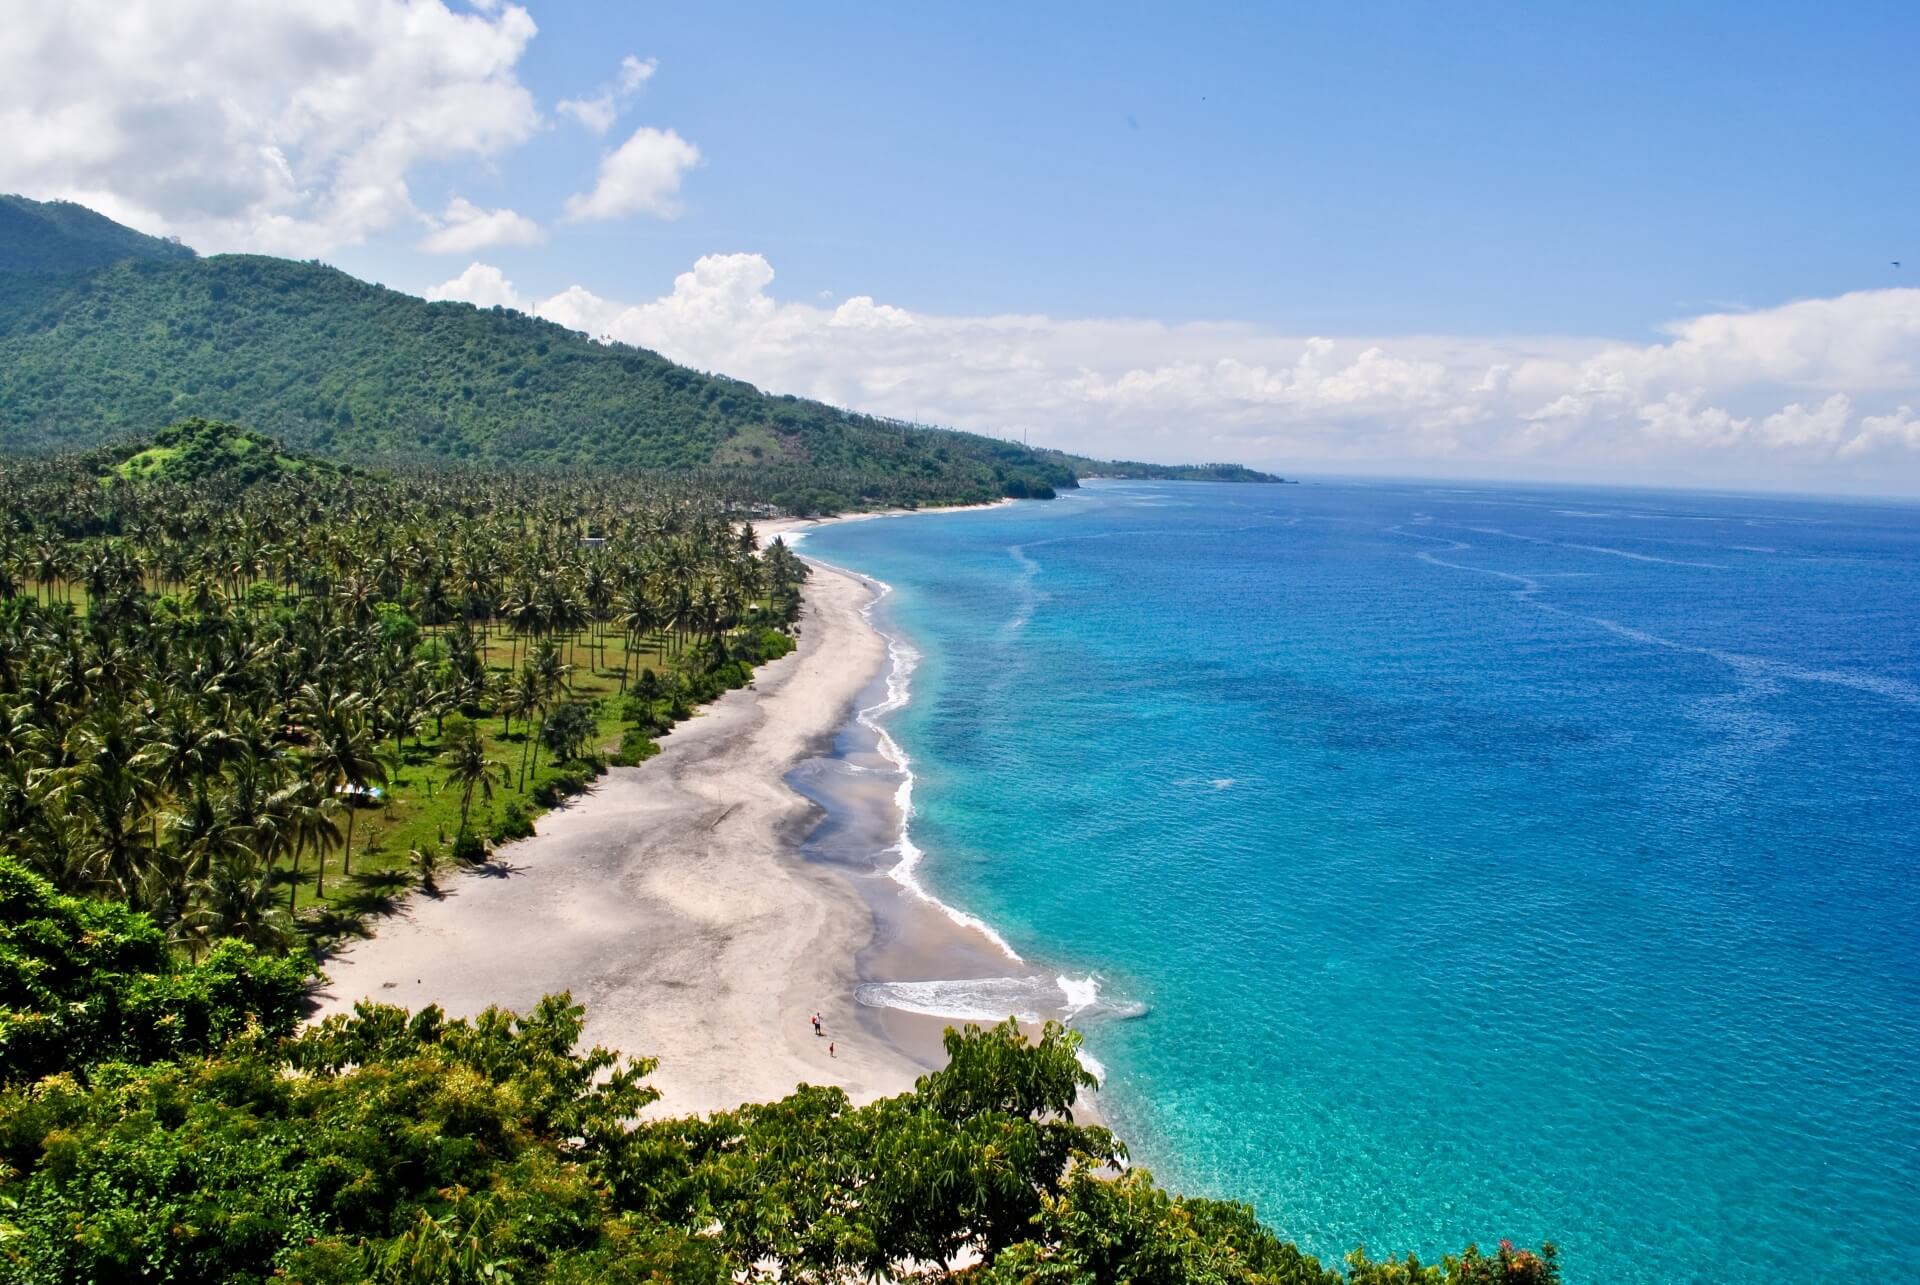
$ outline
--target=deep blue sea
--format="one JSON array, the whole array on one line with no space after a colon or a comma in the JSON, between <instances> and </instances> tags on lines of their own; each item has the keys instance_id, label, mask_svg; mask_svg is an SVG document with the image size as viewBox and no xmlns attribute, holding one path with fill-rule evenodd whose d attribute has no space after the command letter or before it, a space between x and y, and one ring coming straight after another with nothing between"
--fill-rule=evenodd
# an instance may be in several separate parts
<instances>
[{"instance_id":1,"label":"deep blue sea","mask_svg":"<svg viewBox=\"0 0 1920 1285\"><path fill-rule=\"evenodd\" d=\"M1088 1047L1109 1072L1102 1108L1156 1178L1179 1190L1248 1199L1274 1228L1333 1262L1351 1248L1435 1254L1475 1241L1556 1239L1570 1283L1913 1279L1920 1232L1920 509L1893 505L1632 491L1385 484L1253 485L1095 483L1051 503L829 526L806 536L804 552L890 582L881 619L923 655L889 731L913 757L919 878L1047 967L1100 978L1103 998L1145 1004L1144 1016L1086 1020Z\"/></svg>"}]
</instances>

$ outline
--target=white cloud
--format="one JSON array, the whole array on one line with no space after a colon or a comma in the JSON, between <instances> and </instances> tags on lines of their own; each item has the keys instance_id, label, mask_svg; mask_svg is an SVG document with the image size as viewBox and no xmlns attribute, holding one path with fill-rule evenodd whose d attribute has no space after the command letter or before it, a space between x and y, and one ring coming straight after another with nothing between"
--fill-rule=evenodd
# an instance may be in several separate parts
<instances>
[{"instance_id":1,"label":"white cloud","mask_svg":"<svg viewBox=\"0 0 1920 1285\"><path fill-rule=\"evenodd\" d=\"M914 322L910 313L898 307L876 304L871 296L862 295L850 298L842 303L829 318L828 325L841 327L897 329L912 326Z\"/></svg>"},{"instance_id":2,"label":"white cloud","mask_svg":"<svg viewBox=\"0 0 1920 1285\"><path fill-rule=\"evenodd\" d=\"M620 68L618 83L620 89L623 93L630 94L637 92L657 71L657 60L650 58L642 60L630 54L623 58Z\"/></svg>"},{"instance_id":3,"label":"white cloud","mask_svg":"<svg viewBox=\"0 0 1920 1285\"><path fill-rule=\"evenodd\" d=\"M571 118L596 135L603 135L611 128L617 117L618 109L613 95L609 92L603 92L588 98L559 100L555 106L556 111Z\"/></svg>"},{"instance_id":4,"label":"white cloud","mask_svg":"<svg viewBox=\"0 0 1920 1285\"><path fill-rule=\"evenodd\" d=\"M1762 439L1769 445L1777 447L1812 447L1831 448L1838 446L1850 415L1851 401L1847 394L1839 393L1828 398L1817 407L1812 408L1800 403L1794 403L1767 417L1761 427Z\"/></svg>"},{"instance_id":5,"label":"white cloud","mask_svg":"<svg viewBox=\"0 0 1920 1285\"><path fill-rule=\"evenodd\" d=\"M540 118L514 67L537 29L524 8L507 3L490 12L452 11L440 0L296 0L268 5L199 0L133 6L117 0L63 0L58 4L9 6L0 66L0 189L79 200L148 230L180 234L203 250L252 249L304 257L359 240L417 214L407 180L423 164L497 156L531 136Z\"/></svg>"},{"instance_id":6,"label":"white cloud","mask_svg":"<svg viewBox=\"0 0 1920 1285\"><path fill-rule=\"evenodd\" d=\"M537 244L544 239L544 233L535 221L510 209L485 210L462 197L455 196L439 220L432 221L432 230L420 243L419 248L432 253L470 254L493 246Z\"/></svg>"},{"instance_id":7,"label":"white cloud","mask_svg":"<svg viewBox=\"0 0 1920 1285\"><path fill-rule=\"evenodd\" d=\"M701 369L722 371L771 389L885 414L1010 435L1032 429L1035 441L1098 455L1173 459L1232 458L1281 466L1580 476L1920 489L1920 424L1911 408L1920 392L1920 289L1869 291L1742 314L1708 314L1676 322L1665 341L1639 346L1594 339L1286 336L1239 324L1166 325L1136 320L1064 320L1035 315L941 316L854 296L837 306L776 298L773 265L756 253L706 255L661 298L633 305L604 298L578 284L547 298L509 299L498 276L465 276L436 289L440 296L510 303L595 336L640 345Z\"/></svg>"},{"instance_id":8,"label":"white cloud","mask_svg":"<svg viewBox=\"0 0 1920 1285\"><path fill-rule=\"evenodd\" d=\"M1650 439L1664 446L1695 447L1724 447L1740 442L1751 427L1752 419L1735 417L1724 408L1711 406L1699 409L1698 404L1703 394L1699 389L1686 392L1669 392L1658 401L1637 406L1634 413L1641 422L1642 432Z\"/></svg>"},{"instance_id":9,"label":"white cloud","mask_svg":"<svg viewBox=\"0 0 1920 1285\"><path fill-rule=\"evenodd\" d=\"M700 162L699 149L672 131L641 126L619 148L603 156L594 190L570 197L565 204L570 220L603 220L643 213L669 219L681 212L678 196L684 173Z\"/></svg>"},{"instance_id":10,"label":"white cloud","mask_svg":"<svg viewBox=\"0 0 1920 1285\"><path fill-rule=\"evenodd\" d=\"M425 298L434 301L453 300L470 303L483 308L502 306L524 311L527 306L498 267L474 261L460 276L425 291Z\"/></svg>"},{"instance_id":11,"label":"white cloud","mask_svg":"<svg viewBox=\"0 0 1920 1285\"><path fill-rule=\"evenodd\" d=\"M603 86L590 95L558 101L555 110L571 118L596 135L605 135L615 122L624 102L636 94L657 71L657 60L650 58L642 60L632 54L622 58L615 83Z\"/></svg>"},{"instance_id":12,"label":"white cloud","mask_svg":"<svg viewBox=\"0 0 1920 1285\"><path fill-rule=\"evenodd\" d=\"M1853 457L1869 453L1884 447L1903 447L1911 451L1920 452L1920 418L1911 406L1902 405L1887 415L1865 417L1861 420L1860 431L1840 448L1840 456Z\"/></svg>"}]
</instances>

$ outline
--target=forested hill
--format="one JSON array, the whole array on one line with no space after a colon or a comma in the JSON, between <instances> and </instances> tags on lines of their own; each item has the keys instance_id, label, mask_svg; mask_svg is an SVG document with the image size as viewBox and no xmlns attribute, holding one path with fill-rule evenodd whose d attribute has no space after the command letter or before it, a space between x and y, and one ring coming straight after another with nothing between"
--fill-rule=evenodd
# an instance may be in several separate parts
<instances>
[{"instance_id":1,"label":"forested hill","mask_svg":"<svg viewBox=\"0 0 1920 1285\"><path fill-rule=\"evenodd\" d=\"M80 205L64 201L38 202L21 196L0 194L0 272L66 272L96 268L131 258L167 261L192 260L195 252L181 244L137 232Z\"/></svg>"},{"instance_id":2,"label":"forested hill","mask_svg":"<svg viewBox=\"0 0 1920 1285\"><path fill-rule=\"evenodd\" d=\"M427 301L364 282L317 263L238 255L195 258L189 250L124 229L83 209L7 200L5 217L32 224L16 242L12 222L0 229L6 271L0 271L0 448L38 450L91 445L196 415L241 422L304 450L356 461L445 460L545 468L702 471L731 493L807 511L873 502L931 503L1047 495L1074 484L1073 469L1014 443L972 434L900 425L687 369L646 350L594 342L559 325L510 311Z\"/></svg>"}]
</instances>

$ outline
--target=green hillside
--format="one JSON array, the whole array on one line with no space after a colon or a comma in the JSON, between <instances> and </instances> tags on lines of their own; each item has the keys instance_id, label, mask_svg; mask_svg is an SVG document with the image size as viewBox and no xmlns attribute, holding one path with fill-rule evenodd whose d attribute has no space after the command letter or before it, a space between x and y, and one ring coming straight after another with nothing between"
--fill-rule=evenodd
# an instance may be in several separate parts
<instances>
[{"instance_id":1,"label":"green hillside","mask_svg":"<svg viewBox=\"0 0 1920 1285\"><path fill-rule=\"evenodd\" d=\"M42 450L87 446L197 416L240 422L303 450L353 461L447 461L532 467L706 472L732 493L808 511L873 502L931 503L1049 495L1075 483L1071 467L997 438L892 423L689 370L643 349L597 343L555 324L506 310L427 301L363 282L321 264L235 254L195 259L190 251L128 231L117 241L93 226L119 227L77 207L14 203L3 208L33 223L29 236L6 249L7 262L56 268L112 253L120 260L88 271L0 271L0 448Z\"/></svg>"},{"instance_id":2,"label":"green hillside","mask_svg":"<svg viewBox=\"0 0 1920 1285\"><path fill-rule=\"evenodd\" d=\"M316 457L288 454L270 437L229 424L198 418L179 421L160 430L146 443L118 449L103 448L101 475L108 479L189 483L216 477L235 486L291 477L310 472L325 476L339 476L340 468Z\"/></svg>"},{"instance_id":3,"label":"green hillside","mask_svg":"<svg viewBox=\"0 0 1920 1285\"><path fill-rule=\"evenodd\" d=\"M21 196L0 194L0 272L69 272L96 268L131 258L164 261L192 260L195 252L182 244L136 232L83 206L65 201L39 202Z\"/></svg>"}]
</instances>

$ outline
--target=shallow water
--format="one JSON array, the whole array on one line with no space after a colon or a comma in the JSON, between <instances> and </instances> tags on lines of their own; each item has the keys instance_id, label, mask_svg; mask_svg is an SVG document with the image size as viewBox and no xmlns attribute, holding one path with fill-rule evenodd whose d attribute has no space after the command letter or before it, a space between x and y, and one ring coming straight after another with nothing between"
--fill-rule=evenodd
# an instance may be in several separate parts
<instances>
[{"instance_id":1,"label":"shallow water","mask_svg":"<svg viewBox=\"0 0 1920 1285\"><path fill-rule=\"evenodd\" d=\"M1161 1179L1180 1189L1249 1198L1272 1225L1330 1259L1354 1246L1433 1253L1476 1239L1559 1240L1570 1282L1900 1277L1920 1218L1920 511L1903 507L1656 493L1388 485L1253 486L1103 483L1049 504L828 526L807 535L804 551L890 582L880 620L920 653L909 702L881 720L912 763L916 874L931 893L993 925L1040 980L1097 976L1100 1001L1080 1016L1108 1078L1101 1109ZM974 988L968 1003L1020 1002Z\"/></svg>"}]
</instances>

